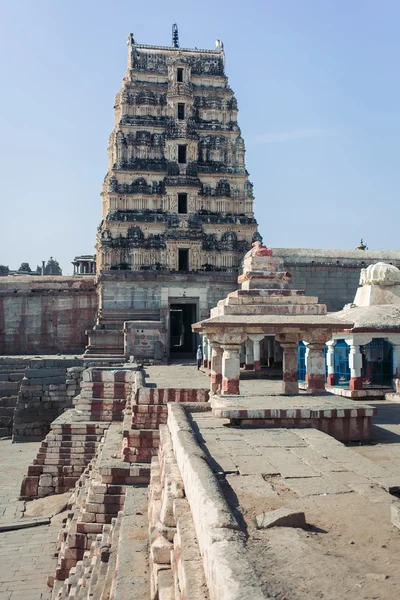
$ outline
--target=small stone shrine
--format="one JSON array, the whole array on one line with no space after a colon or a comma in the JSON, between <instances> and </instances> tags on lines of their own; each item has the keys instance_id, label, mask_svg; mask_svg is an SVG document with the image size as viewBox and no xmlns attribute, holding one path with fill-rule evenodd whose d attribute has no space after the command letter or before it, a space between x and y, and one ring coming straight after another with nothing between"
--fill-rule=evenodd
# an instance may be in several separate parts
<instances>
[{"instance_id":1,"label":"small stone shrine","mask_svg":"<svg viewBox=\"0 0 400 600\"><path fill-rule=\"evenodd\" d=\"M300 340L308 342L307 371L307 392L312 393L324 391L325 381L325 367L324 354L325 344L335 332L351 326L351 320L347 325L341 320L327 314L326 305L318 303L317 297L305 296L304 290L294 290L289 288L291 275L283 269L283 259L272 256L272 251L256 241L251 249L245 256L242 275L237 279L242 288L231 293L212 310L210 318L193 325L193 330L207 337L208 353L211 357L211 388L213 393L228 394L239 394L240 355L241 345L246 343L246 352L253 352L255 369L260 360L260 342L266 336L274 337L280 344L283 349L283 386L282 390L284 394L298 394L297 357L297 347Z\"/></svg>"}]
</instances>

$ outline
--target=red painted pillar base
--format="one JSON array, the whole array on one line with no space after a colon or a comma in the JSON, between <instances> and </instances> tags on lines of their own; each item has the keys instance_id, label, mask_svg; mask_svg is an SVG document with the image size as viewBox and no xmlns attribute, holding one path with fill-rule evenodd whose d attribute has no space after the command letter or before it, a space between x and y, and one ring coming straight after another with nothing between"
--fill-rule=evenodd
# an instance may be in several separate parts
<instances>
[{"instance_id":1,"label":"red painted pillar base","mask_svg":"<svg viewBox=\"0 0 400 600\"><path fill-rule=\"evenodd\" d=\"M254 369L254 365L252 364L245 364L244 366L243 364L244 370L252 370Z\"/></svg>"},{"instance_id":2,"label":"red painted pillar base","mask_svg":"<svg viewBox=\"0 0 400 600\"><path fill-rule=\"evenodd\" d=\"M327 375L327 385L332 386L336 385L335 384L335 378L333 373Z\"/></svg>"},{"instance_id":3,"label":"red painted pillar base","mask_svg":"<svg viewBox=\"0 0 400 600\"><path fill-rule=\"evenodd\" d=\"M203 367L206 368L207 368L208 362L208 360L207 359L203 359Z\"/></svg>"},{"instance_id":4,"label":"red painted pillar base","mask_svg":"<svg viewBox=\"0 0 400 600\"><path fill-rule=\"evenodd\" d=\"M259 371L261 367L260 361L259 360L255 360L254 363L254 371Z\"/></svg>"},{"instance_id":5,"label":"red painted pillar base","mask_svg":"<svg viewBox=\"0 0 400 600\"><path fill-rule=\"evenodd\" d=\"M350 386L349 384L350 390L361 390L363 389L362 382L362 378L360 377L352 377L350 380Z\"/></svg>"},{"instance_id":6,"label":"red painted pillar base","mask_svg":"<svg viewBox=\"0 0 400 600\"><path fill-rule=\"evenodd\" d=\"M211 369L211 360L208 360L207 363L207 368L210 369Z\"/></svg>"},{"instance_id":7,"label":"red painted pillar base","mask_svg":"<svg viewBox=\"0 0 400 600\"><path fill-rule=\"evenodd\" d=\"M306 375L307 389L307 393L316 393L325 391L325 378L323 374L312 374Z\"/></svg>"},{"instance_id":8,"label":"red painted pillar base","mask_svg":"<svg viewBox=\"0 0 400 600\"><path fill-rule=\"evenodd\" d=\"M222 386L221 393L224 394L231 394L238 395L239 393L239 378L236 378L232 379L223 379L222 382Z\"/></svg>"},{"instance_id":9,"label":"red painted pillar base","mask_svg":"<svg viewBox=\"0 0 400 600\"><path fill-rule=\"evenodd\" d=\"M214 393L218 393L221 389L222 379L222 374L220 373L221 374L212 373L211 376L211 388Z\"/></svg>"}]
</instances>

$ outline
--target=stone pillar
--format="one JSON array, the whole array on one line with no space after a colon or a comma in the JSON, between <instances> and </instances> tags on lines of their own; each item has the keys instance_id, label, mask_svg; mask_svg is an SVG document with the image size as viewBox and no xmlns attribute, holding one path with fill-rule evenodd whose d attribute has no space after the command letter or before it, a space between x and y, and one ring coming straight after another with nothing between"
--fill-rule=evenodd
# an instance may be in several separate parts
<instances>
[{"instance_id":1,"label":"stone pillar","mask_svg":"<svg viewBox=\"0 0 400 600\"><path fill-rule=\"evenodd\" d=\"M320 342L318 343L312 342L307 345L306 360L306 371L307 393L313 394L320 393L325 391L325 359L324 354L325 344Z\"/></svg>"},{"instance_id":2,"label":"stone pillar","mask_svg":"<svg viewBox=\"0 0 400 600\"><path fill-rule=\"evenodd\" d=\"M211 393L215 394L221 392L222 380L222 366L223 350L220 344L216 342L212 342L211 363Z\"/></svg>"},{"instance_id":3,"label":"stone pillar","mask_svg":"<svg viewBox=\"0 0 400 600\"><path fill-rule=\"evenodd\" d=\"M204 335L202 339L203 349L203 367L206 368L207 368L208 362L208 338Z\"/></svg>"},{"instance_id":4,"label":"stone pillar","mask_svg":"<svg viewBox=\"0 0 400 600\"><path fill-rule=\"evenodd\" d=\"M213 343L209 338L208 341L208 358L207 367L210 371L211 369L212 353L212 349Z\"/></svg>"},{"instance_id":5,"label":"stone pillar","mask_svg":"<svg viewBox=\"0 0 400 600\"><path fill-rule=\"evenodd\" d=\"M393 369L393 378L396 379L400 379L400 343L398 344L392 343Z\"/></svg>"},{"instance_id":6,"label":"stone pillar","mask_svg":"<svg viewBox=\"0 0 400 600\"><path fill-rule=\"evenodd\" d=\"M221 394L232 394L239 395L240 361L240 344L222 344L223 351L222 362L222 385Z\"/></svg>"},{"instance_id":7,"label":"stone pillar","mask_svg":"<svg viewBox=\"0 0 400 600\"><path fill-rule=\"evenodd\" d=\"M264 334L252 334L248 336L251 341L252 339L253 345L254 369L254 371L259 371L261 366L260 361L260 344L261 340L263 340L265 336Z\"/></svg>"},{"instance_id":8,"label":"stone pillar","mask_svg":"<svg viewBox=\"0 0 400 600\"><path fill-rule=\"evenodd\" d=\"M283 370L282 393L285 394L299 394L298 379L298 371L297 348L297 342L281 342L280 344L283 350Z\"/></svg>"},{"instance_id":9,"label":"stone pillar","mask_svg":"<svg viewBox=\"0 0 400 600\"><path fill-rule=\"evenodd\" d=\"M333 386L335 385L334 368L335 370L334 359L334 351L336 343L335 339L326 343L328 349L326 357L327 365L327 385Z\"/></svg>"},{"instance_id":10,"label":"stone pillar","mask_svg":"<svg viewBox=\"0 0 400 600\"><path fill-rule=\"evenodd\" d=\"M268 348L268 358L267 365L270 367L274 365L275 359L274 339L269 337L267 340Z\"/></svg>"},{"instance_id":11,"label":"stone pillar","mask_svg":"<svg viewBox=\"0 0 400 600\"><path fill-rule=\"evenodd\" d=\"M253 342L252 340L248 338L245 342L245 370L253 370L254 366L253 347Z\"/></svg>"},{"instance_id":12,"label":"stone pillar","mask_svg":"<svg viewBox=\"0 0 400 600\"><path fill-rule=\"evenodd\" d=\"M362 363L362 356L360 350L360 346L353 343L352 344L353 340L347 342L350 346L349 362L350 370L350 390L362 390L362 379L361 375Z\"/></svg>"}]
</instances>

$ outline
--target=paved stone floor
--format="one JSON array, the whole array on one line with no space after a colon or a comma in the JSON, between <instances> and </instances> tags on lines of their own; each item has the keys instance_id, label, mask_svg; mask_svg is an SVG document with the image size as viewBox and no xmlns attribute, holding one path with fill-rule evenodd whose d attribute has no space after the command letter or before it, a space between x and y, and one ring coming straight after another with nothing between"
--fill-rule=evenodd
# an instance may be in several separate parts
<instances>
[{"instance_id":1,"label":"paved stone floor","mask_svg":"<svg viewBox=\"0 0 400 600\"><path fill-rule=\"evenodd\" d=\"M145 368L147 376L146 379L146 385L154 384L159 388L171 387L180 388L190 388L194 389L203 388L209 389L210 381L208 376L202 370L198 370L197 367L193 361L183 361L174 361L172 365L150 366Z\"/></svg>"},{"instance_id":2,"label":"paved stone floor","mask_svg":"<svg viewBox=\"0 0 400 600\"><path fill-rule=\"evenodd\" d=\"M353 446L353 450L374 462L378 463L386 468L399 478L399 486L400 484L400 404L386 401L375 401L367 403L377 408L378 414L373 418L372 435L372 444L357 446Z\"/></svg>"},{"instance_id":3,"label":"paved stone floor","mask_svg":"<svg viewBox=\"0 0 400 600\"><path fill-rule=\"evenodd\" d=\"M50 599L51 591L47 584L47 577L54 574L56 560L53 556L60 526L59 522L55 524L7 532L0 532L0 600L29 600ZM35 457L39 447L39 443L12 444L10 440L2 440L0 444L0 525L17 521L22 518L23 503L18 500L19 491L22 478Z\"/></svg>"},{"instance_id":4,"label":"paved stone floor","mask_svg":"<svg viewBox=\"0 0 400 600\"><path fill-rule=\"evenodd\" d=\"M391 524L391 505L398 503L398 499L386 491L393 485L399 485L400 478L390 466L392 460L372 461L360 455L363 450L380 452L385 458L387 445L348 447L316 429L243 429L227 426L226 420L216 418L210 413L192 413L193 426L199 441L209 457L209 464L219 480L223 491L241 527L248 535L247 548L250 559L268 593L277 598L320 600L347 600L352 597L361 600L397 600L400 581L398 558L400 547L399 530ZM293 528L274 528L264 532L255 528L255 517L263 512L281 508L305 511L308 526L305 530ZM393 455L400 459L400 446L396 451L392 443ZM393 404L388 410L388 415L397 409ZM381 419L388 422L390 416L384 415Z\"/></svg>"}]
</instances>

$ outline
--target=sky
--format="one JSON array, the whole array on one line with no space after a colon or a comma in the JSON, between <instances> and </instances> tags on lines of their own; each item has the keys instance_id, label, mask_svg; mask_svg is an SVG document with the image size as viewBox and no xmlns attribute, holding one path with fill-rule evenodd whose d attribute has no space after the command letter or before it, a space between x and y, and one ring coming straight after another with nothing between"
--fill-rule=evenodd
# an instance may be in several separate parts
<instances>
[{"instance_id":1,"label":"sky","mask_svg":"<svg viewBox=\"0 0 400 600\"><path fill-rule=\"evenodd\" d=\"M96 230L101 218L101 185L107 169L107 143L113 127L113 103L127 66L126 37L131 31L139 44L171 45L171 25L178 23L181 47L213 48L216 38L223 41L226 54L226 72L239 103L239 122L246 145L246 163L255 192L255 213L264 242L271 247L355 249L362 237L371 250L399 250L400 97L399 56L400 1L396 0L207 0L154 0L150 3L121 0L0 0L0 184L0 263L16 270L23 261L33 267L52 256L59 261L65 275L72 272L71 262L76 255L94 253Z\"/></svg>"}]
</instances>

